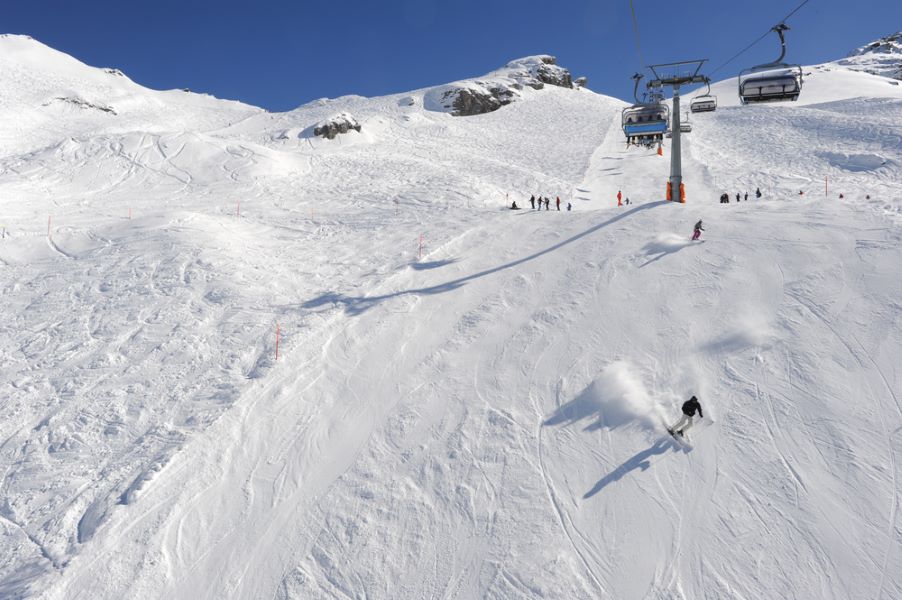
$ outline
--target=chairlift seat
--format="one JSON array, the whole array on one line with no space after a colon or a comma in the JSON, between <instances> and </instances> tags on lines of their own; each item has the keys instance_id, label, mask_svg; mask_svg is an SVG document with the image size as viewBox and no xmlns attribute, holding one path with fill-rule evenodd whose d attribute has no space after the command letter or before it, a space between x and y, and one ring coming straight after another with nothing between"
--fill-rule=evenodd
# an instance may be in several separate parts
<instances>
[{"instance_id":1,"label":"chairlift seat","mask_svg":"<svg viewBox=\"0 0 902 600\"><path fill-rule=\"evenodd\" d=\"M701 96L692 100L690 104L690 110L694 113L715 111L717 105L715 96Z\"/></svg>"}]
</instances>

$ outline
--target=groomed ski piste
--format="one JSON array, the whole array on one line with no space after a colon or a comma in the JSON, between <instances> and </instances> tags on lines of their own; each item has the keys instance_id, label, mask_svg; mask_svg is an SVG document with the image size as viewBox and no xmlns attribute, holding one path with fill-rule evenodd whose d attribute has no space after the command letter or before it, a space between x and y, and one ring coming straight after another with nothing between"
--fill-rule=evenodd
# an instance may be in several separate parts
<instances>
[{"instance_id":1,"label":"groomed ski piste","mask_svg":"<svg viewBox=\"0 0 902 600\"><path fill-rule=\"evenodd\" d=\"M892 80L830 64L807 69L799 102L738 107L734 78L712 86L720 108L691 117L693 132L683 137L686 204L663 200L671 153L627 147L619 124L623 102L585 89L524 89L517 101L485 115L458 118L435 108L440 87L384 97L325 99L279 114L188 92L147 90L117 72L88 67L27 37L0 37L0 227L0 358L0 597L53 599L222 598L887 599L902 597L902 376L900 211L902 202L902 88ZM680 446L664 430L694 393L707 415ZM312 136L312 125L345 111L363 127L329 141ZM551 211L530 211L531 193L551 197ZM706 227L699 242L688 241L698 219ZM555 211L556 196L574 209ZM618 189L632 204L617 207Z\"/></svg>"}]
</instances>

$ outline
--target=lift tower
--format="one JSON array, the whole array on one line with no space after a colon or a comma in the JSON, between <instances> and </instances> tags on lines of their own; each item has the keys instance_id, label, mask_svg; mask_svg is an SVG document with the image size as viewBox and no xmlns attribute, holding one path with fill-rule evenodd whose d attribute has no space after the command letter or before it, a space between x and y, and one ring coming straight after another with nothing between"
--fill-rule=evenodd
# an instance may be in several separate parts
<instances>
[{"instance_id":1,"label":"lift tower","mask_svg":"<svg viewBox=\"0 0 902 600\"><path fill-rule=\"evenodd\" d=\"M702 65L707 59L652 65L648 67L654 75L654 79L648 83L648 87L657 87L670 86L673 90L673 107L671 127L672 142L670 179L667 184L667 200L674 200L674 191L678 194L677 198L681 203L685 203L685 195L681 171L680 99L679 91L681 85L700 83L706 83L708 79L704 75L699 75Z\"/></svg>"}]
</instances>

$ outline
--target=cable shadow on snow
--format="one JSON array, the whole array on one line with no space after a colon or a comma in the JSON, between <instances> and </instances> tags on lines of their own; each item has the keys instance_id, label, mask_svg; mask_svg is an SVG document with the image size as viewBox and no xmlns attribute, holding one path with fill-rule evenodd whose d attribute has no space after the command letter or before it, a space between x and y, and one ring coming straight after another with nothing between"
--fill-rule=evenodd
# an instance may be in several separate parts
<instances>
[{"instance_id":1,"label":"cable shadow on snow","mask_svg":"<svg viewBox=\"0 0 902 600\"><path fill-rule=\"evenodd\" d=\"M435 269L458 262L458 259L451 259L423 262L412 262L408 265L413 269L418 271Z\"/></svg>"},{"instance_id":2,"label":"cable shadow on snow","mask_svg":"<svg viewBox=\"0 0 902 600\"><path fill-rule=\"evenodd\" d=\"M641 451L626 461L610 473L601 478L582 498L588 499L597 494L609 485L620 480L625 476L636 470L645 471L652 465L650 460L653 456L663 454L669 450L676 452L680 451L687 453L692 451L688 448L683 448L674 440L667 438L661 438L650 447Z\"/></svg>"},{"instance_id":3,"label":"cable shadow on snow","mask_svg":"<svg viewBox=\"0 0 902 600\"><path fill-rule=\"evenodd\" d=\"M447 282L427 287L404 290L376 296L350 296L334 292L328 292L316 298L304 302L301 306L308 309L337 304L344 305L346 312L351 315L359 315L386 300L408 295L433 295L454 291L467 283L529 262L559 249L633 215L637 212L668 204L668 201L661 200L636 206L565 240L557 243L545 249L513 261Z\"/></svg>"}]
</instances>

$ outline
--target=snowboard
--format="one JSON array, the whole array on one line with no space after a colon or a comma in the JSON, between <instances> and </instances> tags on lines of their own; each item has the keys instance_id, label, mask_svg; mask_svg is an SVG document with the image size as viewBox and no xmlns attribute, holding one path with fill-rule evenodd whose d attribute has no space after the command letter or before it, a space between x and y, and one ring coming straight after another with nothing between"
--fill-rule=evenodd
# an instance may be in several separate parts
<instances>
[{"instance_id":1,"label":"snowboard","mask_svg":"<svg viewBox=\"0 0 902 600\"><path fill-rule=\"evenodd\" d=\"M673 438L675 440L682 445L691 448L691 444L686 436L675 433L672 429L667 429L668 432Z\"/></svg>"}]
</instances>

